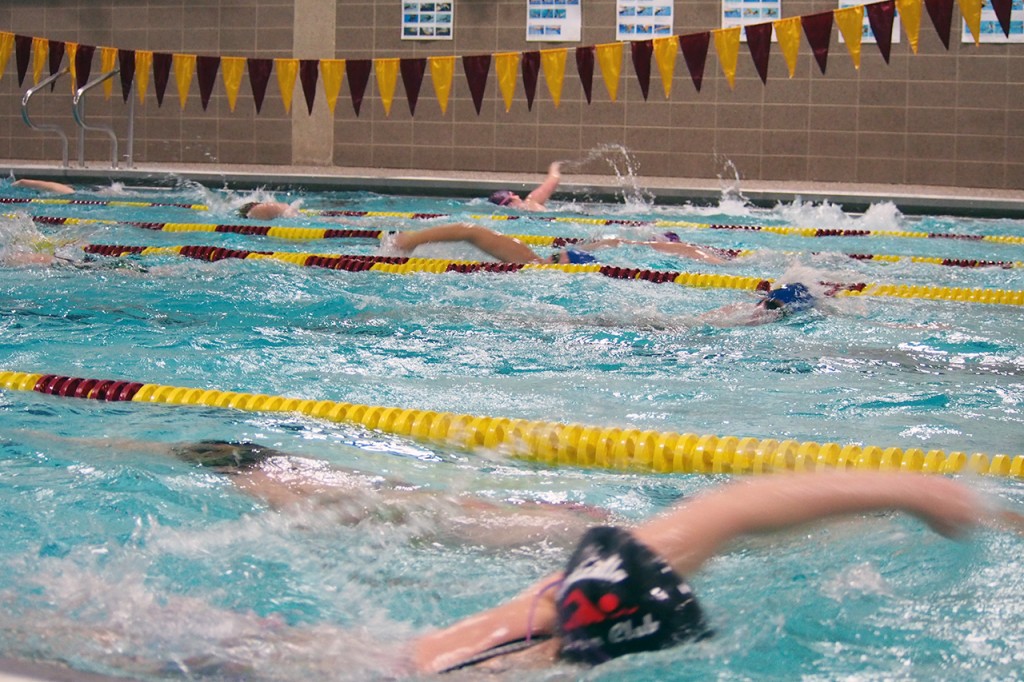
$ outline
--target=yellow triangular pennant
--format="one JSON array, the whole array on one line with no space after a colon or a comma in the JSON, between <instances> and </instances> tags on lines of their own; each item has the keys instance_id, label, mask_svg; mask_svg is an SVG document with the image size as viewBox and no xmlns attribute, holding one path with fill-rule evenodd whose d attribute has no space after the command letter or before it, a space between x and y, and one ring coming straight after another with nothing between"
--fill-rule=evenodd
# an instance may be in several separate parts
<instances>
[{"instance_id":1,"label":"yellow triangular pennant","mask_svg":"<svg viewBox=\"0 0 1024 682\"><path fill-rule=\"evenodd\" d=\"M2 79L4 73L9 59L13 51L14 41L14 34L6 32L0 32L0 79Z\"/></svg>"},{"instance_id":2,"label":"yellow triangular pennant","mask_svg":"<svg viewBox=\"0 0 1024 682\"><path fill-rule=\"evenodd\" d=\"M861 50L863 31L863 21L864 9L862 5L833 10L833 16L843 38L854 65L855 69L859 70L861 61Z\"/></svg>"},{"instance_id":3,"label":"yellow triangular pennant","mask_svg":"<svg viewBox=\"0 0 1024 682\"><path fill-rule=\"evenodd\" d=\"M797 64L800 44L801 26L800 16L774 21L773 25L779 44L788 68L790 78L794 77Z\"/></svg>"},{"instance_id":4,"label":"yellow triangular pennant","mask_svg":"<svg viewBox=\"0 0 1024 682\"><path fill-rule=\"evenodd\" d=\"M42 77L42 73L47 61L49 49L48 40L34 36L32 41L33 59L33 80L34 84L38 84Z\"/></svg>"},{"instance_id":5,"label":"yellow triangular pennant","mask_svg":"<svg viewBox=\"0 0 1024 682\"><path fill-rule=\"evenodd\" d=\"M330 112L334 115L337 99L341 89L345 74L345 59L325 59L320 61L320 70L324 85L325 94Z\"/></svg>"},{"instance_id":6,"label":"yellow triangular pennant","mask_svg":"<svg viewBox=\"0 0 1024 682\"><path fill-rule=\"evenodd\" d=\"M677 37L667 37L665 38L658 38L653 40L654 52L655 59L658 66L666 99L670 98L672 81L674 76L674 71L677 58L679 51L679 45Z\"/></svg>"},{"instance_id":7,"label":"yellow triangular pennant","mask_svg":"<svg viewBox=\"0 0 1024 682\"><path fill-rule=\"evenodd\" d=\"M454 70L455 60L454 56L448 57L433 57L429 58L429 65L435 93L443 115L446 111L451 89Z\"/></svg>"},{"instance_id":8,"label":"yellow triangular pennant","mask_svg":"<svg viewBox=\"0 0 1024 682\"><path fill-rule=\"evenodd\" d=\"M221 70L230 111L235 111L238 96L246 67L246 59L239 57L221 57Z\"/></svg>"},{"instance_id":9,"label":"yellow triangular pennant","mask_svg":"<svg viewBox=\"0 0 1024 682\"><path fill-rule=\"evenodd\" d=\"M559 107L563 87L567 52L567 48L540 50L542 68L549 93L552 97L555 108Z\"/></svg>"},{"instance_id":10,"label":"yellow triangular pennant","mask_svg":"<svg viewBox=\"0 0 1024 682\"><path fill-rule=\"evenodd\" d=\"M71 92L75 93L77 86L77 79L76 56L78 48L78 43L74 42L65 42L65 52L68 59L70 77L70 84Z\"/></svg>"},{"instance_id":11,"label":"yellow triangular pennant","mask_svg":"<svg viewBox=\"0 0 1024 682\"><path fill-rule=\"evenodd\" d=\"M922 5L922 0L896 0L895 4L899 13L900 19L909 42L913 53L918 54L918 45Z\"/></svg>"},{"instance_id":12,"label":"yellow triangular pennant","mask_svg":"<svg viewBox=\"0 0 1024 682\"><path fill-rule=\"evenodd\" d=\"M190 54L179 54L177 53L173 55L173 66L181 110L185 109L192 80L195 74L196 60L196 55Z\"/></svg>"},{"instance_id":13,"label":"yellow triangular pennant","mask_svg":"<svg viewBox=\"0 0 1024 682\"><path fill-rule=\"evenodd\" d=\"M380 58L374 60L374 69L378 88L382 101L386 116L390 116L390 111L392 104L397 81L399 62L399 58Z\"/></svg>"},{"instance_id":14,"label":"yellow triangular pennant","mask_svg":"<svg viewBox=\"0 0 1024 682\"><path fill-rule=\"evenodd\" d=\"M153 51L136 51L135 56L135 86L139 99L140 104L144 104L147 90L152 69L153 55Z\"/></svg>"},{"instance_id":15,"label":"yellow triangular pennant","mask_svg":"<svg viewBox=\"0 0 1024 682\"><path fill-rule=\"evenodd\" d=\"M109 73L117 67L118 49L111 47L101 47L100 53L101 55L101 70L103 74ZM112 95L113 83L114 79L110 78L103 82L104 98L109 100Z\"/></svg>"},{"instance_id":16,"label":"yellow triangular pennant","mask_svg":"<svg viewBox=\"0 0 1024 682\"><path fill-rule=\"evenodd\" d=\"M736 26L728 28L713 30L715 48L723 72L731 89L734 88L735 77L740 39L741 27Z\"/></svg>"},{"instance_id":17,"label":"yellow triangular pennant","mask_svg":"<svg viewBox=\"0 0 1024 682\"><path fill-rule=\"evenodd\" d=\"M615 43L596 45L596 52L597 60L600 66L604 82L611 101L617 101L617 92L621 74L623 43Z\"/></svg>"},{"instance_id":18,"label":"yellow triangular pennant","mask_svg":"<svg viewBox=\"0 0 1024 682\"><path fill-rule=\"evenodd\" d=\"M980 23L983 0L958 0L958 4L964 19L974 39L976 46L980 44Z\"/></svg>"},{"instance_id":19,"label":"yellow triangular pennant","mask_svg":"<svg viewBox=\"0 0 1024 682\"><path fill-rule=\"evenodd\" d=\"M286 113L290 113L295 84L297 77L299 63L297 59L274 59L274 70L277 75L277 79L283 103Z\"/></svg>"},{"instance_id":20,"label":"yellow triangular pennant","mask_svg":"<svg viewBox=\"0 0 1024 682\"><path fill-rule=\"evenodd\" d=\"M517 52L511 53L500 53L495 55L495 63L498 85L503 97L506 112L510 111L513 97L515 92L518 70L521 54Z\"/></svg>"}]
</instances>

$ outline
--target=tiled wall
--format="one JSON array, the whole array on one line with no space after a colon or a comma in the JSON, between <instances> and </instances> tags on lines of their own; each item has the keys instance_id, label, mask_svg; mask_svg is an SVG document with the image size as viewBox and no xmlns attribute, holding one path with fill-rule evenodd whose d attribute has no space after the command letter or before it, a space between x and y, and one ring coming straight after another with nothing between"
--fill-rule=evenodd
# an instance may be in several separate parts
<instances>
[{"instance_id":1,"label":"tiled wall","mask_svg":"<svg viewBox=\"0 0 1024 682\"><path fill-rule=\"evenodd\" d=\"M700 93L696 91L680 54L670 97L665 99L655 66L648 102L643 100L627 55L617 101L611 102L597 71L590 105L586 103L570 56L561 105L555 109L541 76L533 109L528 111L520 83L511 111L506 111L492 70L481 112L476 114L459 64L448 109L442 116L427 76L414 117L410 115L400 82L390 116L386 116L372 77L358 117L354 113L346 83L331 115L321 93L311 118L297 87L291 114L286 113L273 78L260 115L256 115L247 79L232 113L219 79L207 111L202 111L195 83L183 111L172 80L162 107L157 107L152 84L144 106L136 106L135 160L146 162L325 164L419 169L541 171L550 160L599 157L580 169L592 173L612 172L601 149L628 148L640 175L712 178L736 174L745 179L895 183L1024 189L1024 45L961 44L959 15L954 12L953 39L947 52L924 12L916 56L902 33L887 65L873 45L865 44L858 72L834 28L826 76L821 74L804 41L793 79L776 44L772 49L767 86L762 84L742 43L734 88L729 87L711 47ZM0 30L55 39L160 51L247 57L364 58L479 54L547 48L558 44L525 42L526 0L455 0L455 40L424 42L400 41L401 0L32 0L8 0L0 6ZM0 82L0 158L57 159L60 153L53 138L27 130L20 120L20 92L12 56ZM615 0L584 0L582 45L614 42ZM718 28L720 4L714 0L675 1L675 33L683 34ZM68 96L59 92L40 93L31 110L38 121L70 123ZM108 105L97 96L87 109L97 122L110 121L125 136L127 109L116 96ZM831 0L783 0L784 17L835 9ZM109 157L109 144L103 135L87 136L86 158L97 163Z\"/></svg>"}]
</instances>

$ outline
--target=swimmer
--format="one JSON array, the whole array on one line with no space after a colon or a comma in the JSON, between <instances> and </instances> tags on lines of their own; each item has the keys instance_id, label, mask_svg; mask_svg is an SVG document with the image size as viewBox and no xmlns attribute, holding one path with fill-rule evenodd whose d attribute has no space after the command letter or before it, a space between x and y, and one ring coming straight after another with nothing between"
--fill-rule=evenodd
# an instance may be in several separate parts
<instances>
[{"instance_id":1,"label":"swimmer","mask_svg":"<svg viewBox=\"0 0 1024 682\"><path fill-rule=\"evenodd\" d=\"M534 212L547 210L546 203L559 185L560 181L560 162L554 162L549 165L548 173L542 184L528 194L525 199L520 197L510 190L500 190L490 194L489 201L501 207Z\"/></svg>"},{"instance_id":2,"label":"swimmer","mask_svg":"<svg viewBox=\"0 0 1024 682\"><path fill-rule=\"evenodd\" d=\"M584 264L596 262L596 258L589 251L593 249L607 248L624 244L647 246L657 251L713 264L721 264L725 261L709 249L678 241L661 240L651 241L632 241L616 239L606 239L561 250L549 257L543 258L519 240L499 233L482 226L466 223L455 223L430 227L420 230L399 232L393 238L392 244L402 252L410 253L423 244L443 242L466 242L502 262L527 264L531 263Z\"/></svg>"},{"instance_id":3,"label":"swimmer","mask_svg":"<svg viewBox=\"0 0 1024 682\"><path fill-rule=\"evenodd\" d=\"M779 321L793 314L809 310L816 307L820 297L815 295L807 285L799 282L794 282L777 286L764 293L761 299L753 304L745 302L730 304L702 314L697 319L701 322L717 327L754 326Z\"/></svg>"},{"instance_id":4,"label":"swimmer","mask_svg":"<svg viewBox=\"0 0 1024 682\"><path fill-rule=\"evenodd\" d=\"M707 638L713 634L697 600L684 579L741 536L785 529L842 515L898 511L918 517L943 536L956 537L976 525L984 524L1019 532L1023 529L1022 516L1010 511L993 512L968 488L942 476L905 473L832 471L812 473L783 473L733 482L698 495L631 530L599 526L586 531L564 571L548 575L507 602L418 639L414 648L414 664L418 673L437 673L483 664L505 670L548 664L560 660L595 665L630 653L657 650Z\"/></svg>"},{"instance_id":5,"label":"swimmer","mask_svg":"<svg viewBox=\"0 0 1024 682\"><path fill-rule=\"evenodd\" d=\"M72 194L76 191L71 187L63 183L30 179L21 179L13 182L11 186L15 187L31 189L42 192L57 194Z\"/></svg>"},{"instance_id":6,"label":"swimmer","mask_svg":"<svg viewBox=\"0 0 1024 682\"><path fill-rule=\"evenodd\" d=\"M259 220L270 220L278 218L291 218L299 216L299 212L295 206L281 202L273 201L264 201L260 202L248 202L239 208L238 212L241 217Z\"/></svg>"}]
</instances>

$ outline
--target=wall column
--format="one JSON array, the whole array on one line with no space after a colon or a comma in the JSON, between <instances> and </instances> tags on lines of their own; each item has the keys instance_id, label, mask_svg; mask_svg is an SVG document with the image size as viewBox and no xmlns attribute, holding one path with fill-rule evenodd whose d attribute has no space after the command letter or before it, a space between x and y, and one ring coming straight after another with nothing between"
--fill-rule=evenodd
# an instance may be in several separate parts
<instances>
[{"instance_id":1,"label":"wall column","mask_svg":"<svg viewBox=\"0 0 1024 682\"><path fill-rule=\"evenodd\" d=\"M318 91L312 114L310 115L298 81L291 110L292 124L292 164L297 165L327 166L333 163L334 122L323 95L323 84L321 79L318 83ZM335 54L336 0L294 0L293 56L298 59L316 59L333 58Z\"/></svg>"}]
</instances>

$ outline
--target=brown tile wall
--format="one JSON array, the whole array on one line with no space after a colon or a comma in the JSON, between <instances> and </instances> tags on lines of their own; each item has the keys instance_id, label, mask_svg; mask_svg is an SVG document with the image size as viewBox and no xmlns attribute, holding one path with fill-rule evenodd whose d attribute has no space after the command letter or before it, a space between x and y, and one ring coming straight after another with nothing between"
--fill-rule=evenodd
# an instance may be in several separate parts
<instances>
[{"instance_id":1,"label":"brown tile wall","mask_svg":"<svg viewBox=\"0 0 1024 682\"><path fill-rule=\"evenodd\" d=\"M617 101L611 101L597 69L591 104L586 102L570 51L561 104L555 108L542 74L532 110L528 110L521 83L507 113L492 69L481 111L476 113L458 63L447 113L442 115L428 74L413 118L399 82L390 115L386 116L372 75L358 117L353 110L346 78L334 114L309 122L300 87L295 89L292 112L286 112L273 76L259 116L245 79L235 111L231 112L219 78L205 112L194 81L185 107L180 106L173 74L162 106L157 105L152 81L144 105L136 106L135 159L141 162L314 164L292 133L317 135L333 148L334 165L474 171L542 171L551 159L592 160L577 167L591 173L611 172L610 158L624 171L622 149L628 150L633 169L641 175L712 178L737 174L744 179L901 183L1021 189L1024 180L1024 45L963 45L959 39L957 14L949 51L943 47L925 12L916 56L902 33L887 65L873 44L865 44L858 71L834 29L826 72L823 76L804 41L793 78L776 44L771 53L767 85L762 84L742 43L734 88L729 87L711 46L700 92L695 89L683 59L678 57L670 97L666 99L655 65L648 100L644 101L626 50ZM310 47L295 12L320 2L335 20L334 43L321 56L353 59L490 53L550 48L560 44L525 42L526 0L455 0L455 40L430 42L400 41L401 0L9 0L0 6L0 30L60 40L169 52L270 57L309 56ZM56 138L28 130L21 122L14 56L0 78L0 157L47 160L60 157ZM614 41L615 0L585 0L583 46ZM718 27L718 0L675 2L677 35ZM40 93L32 103L33 119L72 127L65 81L55 93ZM124 145L128 111L116 87L110 103L93 94L87 102L90 120L115 126ZM785 17L834 9L832 0L785 0ZM102 134L87 135L86 158L95 165L110 157L109 141ZM325 107L321 82L316 107Z\"/></svg>"}]
</instances>

